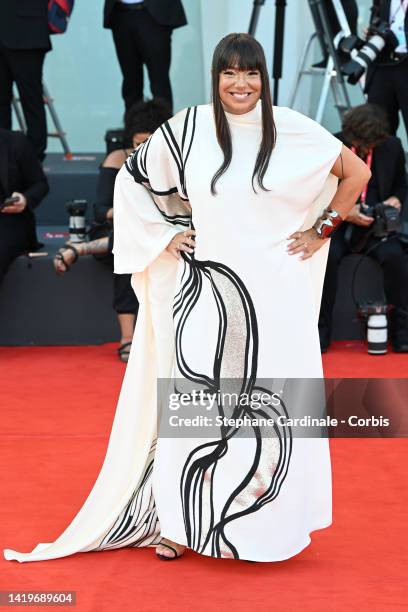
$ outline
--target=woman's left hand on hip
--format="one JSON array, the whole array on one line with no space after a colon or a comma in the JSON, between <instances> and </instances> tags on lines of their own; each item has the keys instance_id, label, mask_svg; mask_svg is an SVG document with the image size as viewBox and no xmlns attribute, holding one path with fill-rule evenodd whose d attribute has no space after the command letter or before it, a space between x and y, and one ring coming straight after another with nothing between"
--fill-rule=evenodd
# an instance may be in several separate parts
<instances>
[{"instance_id":1,"label":"woman's left hand on hip","mask_svg":"<svg viewBox=\"0 0 408 612\"><path fill-rule=\"evenodd\" d=\"M287 248L288 255L294 255L299 253L303 254L298 258L301 260L305 260L309 258L327 242L328 238L324 239L320 238L315 229L313 228L305 231L297 231L290 235L287 239L292 241Z\"/></svg>"}]
</instances>

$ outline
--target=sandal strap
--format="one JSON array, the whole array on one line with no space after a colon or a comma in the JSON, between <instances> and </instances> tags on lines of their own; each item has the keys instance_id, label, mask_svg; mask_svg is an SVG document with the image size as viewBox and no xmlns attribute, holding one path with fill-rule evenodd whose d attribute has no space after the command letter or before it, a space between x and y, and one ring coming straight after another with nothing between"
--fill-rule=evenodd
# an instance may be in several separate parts
<instances>
[{"instance_id":1,"label":"sandal strap","mask_svg":"<svg viewBox=\"0 0 408 612\"><path fill-rule=\"evenodd\" d=\"M167 547L169 549L174 553L174 557L178 557L179 556L176 549L170 545L165 543L161 541L159 544L161 546Z\"/></svg>"},{"instance_id":2,"label":"sandal strap","mask_svg":"<svg viewBox=\"0 0 408 612\"><path fill-rule=\"evenodd\" d=\"M127 354L131 353L130 352L130 348L132 344L132 341L125 343L120 345L118 349L117 350L119 355ZM129 350L127 350L128 348Z\"/></svg>"}]
</instances>

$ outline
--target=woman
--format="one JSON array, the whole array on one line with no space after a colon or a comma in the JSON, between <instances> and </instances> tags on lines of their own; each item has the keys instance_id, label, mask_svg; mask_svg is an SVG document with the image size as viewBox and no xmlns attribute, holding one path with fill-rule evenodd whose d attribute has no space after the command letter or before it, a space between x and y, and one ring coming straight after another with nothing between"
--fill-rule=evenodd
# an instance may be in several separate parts
<instances>
[{"instance_id":1,"label":"woman","mask_svg":"<svg viewBox=\"0 0 408 612\"><path fill-rule=\"evenodd\" d=\"M115 180L118 172L128 156L142 143L165 121L170 118L170 113L167 103L158 99L154 99L147 102L141 102L133 105L125 115L124 140L125 148L112 151L104 160L99 172L97 188L97 198L94 207L95 219L100 225L94 232L102 234L100 238L75 244L68 242L59 251L54 259L54 266L57 273L61 275L65 274L77 260L81 256L92 254L100 258L108 254L108 263L113 266L113 259L111 255L113 240L113 200ZM117 314L121 335L118 351L119 358L124 362L128 361L138 307L136 298L130 283L130 274L114 274L114 288L113 307Z\"/></svg>"},{"instance_id":2,"label":"woman","mask_svg":"<svg viewBox=\"0 0 408 612\"><path fill-rule=\"evenodd\" d=\"M321 285L328 245L323 236L347 214L369 174L365 164L316 123L289 109L272 107L264 55L261 46L248 34L230 34L217 45L213 62L213 104L182 111L158 130L127 162L118 175L115 190L115 271L130 274L140 303L137 325L138 340L130 356L104 466L87 501L66 531L53 544L41 544L29 555L6 550L5 558L23 561L47 559L83 551L132 546L156 546L160 559L177 559L187 546L206 556L275 562L295 555L310 542L309 532L331 524L330 458L327 439L294 439L289 430L277 428L269 438L260 438L250 427L242 439L240 428L227 425L218 436L200 429L196 438L185 431L156 438L156 415L159 402L165 426L167 406L157 393L157 383L176 376L182 390L192 383L194 390L223 391L231 383L251 396L264 379L305 378L322 376L317 321ZM312 226L333 197L331 204L339 213L327 211L313 230ZM336 193L336 177L342 176L340 153L342 152L344 179ZM242 412L241 393L233 414Z\"/></svg>"}]
</instances>

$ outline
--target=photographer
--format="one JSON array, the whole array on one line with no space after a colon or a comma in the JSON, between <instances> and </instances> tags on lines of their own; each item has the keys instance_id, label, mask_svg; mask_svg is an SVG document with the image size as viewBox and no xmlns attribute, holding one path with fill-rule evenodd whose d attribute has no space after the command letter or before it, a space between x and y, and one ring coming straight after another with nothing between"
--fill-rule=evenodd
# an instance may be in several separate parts
<instances>
[{"instance_id":1,"label":"photographer","mask_svg":"<svg viewBox=\"0 0 408 612\"><path fill-rule=\"evenodd\" d=\"M390 31L385 47L368 70L367 74L365 90L368 96L368 102L381 106L387 112L391 133L395 134L398 128L399 120L399 111L401 111L408 135L408 51L407 47L408 35L408 0L380 0L373 3L371 20L368 35L372 32L373 25L378 19L385 23Z\"/></svg>"},{"instance_id":2,"label":"photographer","mask_svg":"<svg viewBox=\"0 0 408 612\"><path fill-rule=\"evenodd\" d=\"M47 194L49 189L47 181L40 164L30 143L24 135L17 132L13 132L0 128L0 274L0 285L13 259L25 251L37 249L39 245L36 238L35 221L33 210ZM5 205L5 201L10 198L16 200Z\"/></svg>"},{"instance_id":3,"label":"photographer","mask_svg":"<svg viewBox=\"0 0 408 612\"><path fill-rule=\"evenodd\" d=\"M365 252L382 266L384 277L384 285L387 302L394 307L390 314L390 333L394 351L399 352L408 352L408 276L403 254L403 247L397 235L391 232L385 240L374 236L372 226L374 220L369 211L364 212L367 206L372 206L380 202L400 210L406 196L407 188L405 169L405 156L399 139L390 135L386 115L381 108L369 104L365 104L352 109L345 114L343 119L342 132L336 136L353 150L371 166L372 176L366 188L360 196L360 204L355 205L346 221L333 236L331 240L322 298L319 322L320 339L322 352L326 351L330 343L331 335L332 312L336 296L338 277L338 268L342 258L352 252Z\"/></svg>"}]
</instances>

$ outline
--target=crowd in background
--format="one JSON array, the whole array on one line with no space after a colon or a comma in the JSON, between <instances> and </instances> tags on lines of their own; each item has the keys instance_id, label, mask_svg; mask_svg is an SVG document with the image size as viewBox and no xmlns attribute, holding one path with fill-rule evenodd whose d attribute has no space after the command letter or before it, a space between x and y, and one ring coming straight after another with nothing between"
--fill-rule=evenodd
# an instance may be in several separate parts
<instances>
[{"instance_id":1,"label":"crowd in background","mask_svg":"<svg viewBox=\"0 0 408 612\"><path fill-rule=\"evenodd\" d=\"M407 196L404 150L396 134L399 112L401 112L408 132L408 0L383 0L374 3L375 15L387 22L397 39L397 45L383 51L370 68L366 81L367 103L350 110L343 117L342 132L336 135L371 166L372 178L348 218L331 240L319 325L322 351L327 350L331 342L332 312L336 294L339 262L347 253L366 252L381 265L384 275L384 289L390 310L391 340L395 351L408 352L408 272L403 243L396 232L384 239L372 232L373 216L370 211L379 202L400 211ZM42 87L42 74L45 55L51 50L47 0L3 0L0 4L0 284L13 260L21 253L38 248L35 230L34 209L48 192L48 184L41 165L46 153L47 133ZM96 223L90 240L78 244L66 243L54 259L55 270L62 275L82 256L93 254L112 267L113 215L113 193L116 174L134 148L147 139L172 113L173 100L169 74L171 58L171 41L173 29L187 24L181 0L105 0L103 25L111 30L123 78L122 93L125 109L124 141L121 148L110 153L100 166L94 210ZM131 288L129 275L114 275L114 305L121 331L119 357L125 362L128 358L137 312L137 301ZM13 83L17 86L27 127L27 136L11 131ZM342 0L352 32L356 32L358 9L355 0ZM143 102L143 66L147 67L153 101ZM329 18L336 19L328 0ZM326 52L320 66L328 61Z\"/></svg>"}]
</instances>

